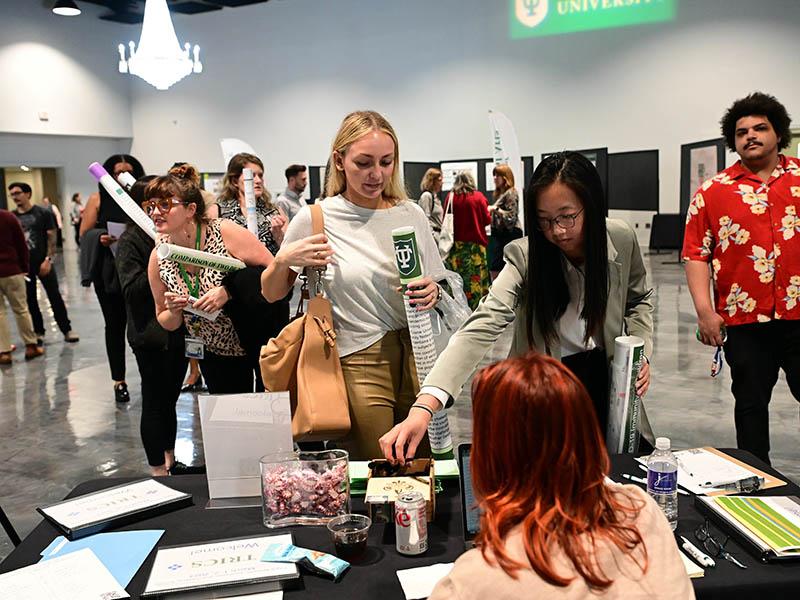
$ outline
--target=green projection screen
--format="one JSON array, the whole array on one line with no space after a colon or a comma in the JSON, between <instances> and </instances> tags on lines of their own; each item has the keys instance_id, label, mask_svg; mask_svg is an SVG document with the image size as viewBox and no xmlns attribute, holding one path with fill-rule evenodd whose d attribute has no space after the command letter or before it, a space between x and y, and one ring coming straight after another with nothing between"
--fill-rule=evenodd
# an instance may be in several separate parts
<instances>
[{"instance_id":1,"label":"green projection screen","mask_svg":"<svg viewBox=\"0 0 800 600\"><path fill-rule=\"evenodd\" d=\"M510 0L510 34L512 39L535 37L584 31L619 27L674 20L678 0Z\"/></svg>"}]
</instances>

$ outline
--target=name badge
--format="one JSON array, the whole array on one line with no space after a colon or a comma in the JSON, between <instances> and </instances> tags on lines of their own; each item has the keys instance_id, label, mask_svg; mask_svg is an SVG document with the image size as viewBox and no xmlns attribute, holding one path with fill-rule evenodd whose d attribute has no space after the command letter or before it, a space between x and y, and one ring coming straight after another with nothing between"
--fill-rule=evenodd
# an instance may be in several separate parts
<instances>
[{"instance_id":1,"label":"name badge","mask_svg":"<svg viewBox=\"0 0 800 600\"><path fill-rule=\"evenodd\" d=\"M201 339L189 337L185 337L185 357L192 359L203 360L204 356L204 343Z\"/></svg>"}]
</instances>

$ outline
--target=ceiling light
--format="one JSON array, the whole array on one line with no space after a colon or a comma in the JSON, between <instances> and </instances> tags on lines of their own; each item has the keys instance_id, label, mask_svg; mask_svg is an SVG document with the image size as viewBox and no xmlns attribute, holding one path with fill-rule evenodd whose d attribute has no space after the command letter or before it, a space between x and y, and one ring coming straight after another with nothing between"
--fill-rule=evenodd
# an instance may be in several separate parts
<instances>
[{"instance_id":1,"label":"ceiling light","mask_svg":"<svg viewBox=\"0 0 800 600\"><path fill-rule=\"evenodd\" d=\"M128 72L141 78L160 90L165 90L193 72L198 73L202 72L202 64L199 59L200 46L196 45L192 48L189 43L185 43L182 49L175 33L166 0L146 0L143 24L138 46L136 48L133 41L129 42L129 59L125 59L125 44L119 44L119 72L124 73Z\"/></svg>"},{"instance_id":2,"label":"ceiling light","mask_svg":"<svg viewBox=\"0 0 800 600\"><path fill-rule=\"evenodd\" d=\"M81 14L81 11L73 0L58 0L53 7L52 12L61 16L76 16Z\"/></svg>"},{"instance_id":3,"label":"ceiling light","mask_svg":"<svg viewBox=\"0 0 800 600\"><path fill-rule=\"evenodd\" d=\"M20 169L25 172L29 172L30 170L30 168L28 166L24 165L20 165Z\"/></svg>"}]
</instances>

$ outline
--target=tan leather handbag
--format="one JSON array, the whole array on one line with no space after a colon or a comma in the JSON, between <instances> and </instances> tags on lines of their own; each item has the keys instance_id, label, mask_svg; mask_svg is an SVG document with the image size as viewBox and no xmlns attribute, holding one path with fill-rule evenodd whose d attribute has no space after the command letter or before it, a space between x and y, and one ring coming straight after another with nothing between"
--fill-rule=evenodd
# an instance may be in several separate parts
<instances>
[{"instance_id":1,"label":"tan leather handbag","mask_svg":"<svg viewBox=\"0 0 800 600\"><path fill-rule=\"evenodd\" d=\"M321 284L314 285L313 296L308 302L307 312L302 314L303 300L309 297L305 288L295 318L274 338L270 339L260 352L260 367L263 383L267 391L289 391L291 400L293 437L295 441L320 441L341 438L350 431L349 404L337 348L330 301L322 296ZM323 233L324 227L321 207L317 204L311 206L313 234Z\"/></svg>"}]
</instances>

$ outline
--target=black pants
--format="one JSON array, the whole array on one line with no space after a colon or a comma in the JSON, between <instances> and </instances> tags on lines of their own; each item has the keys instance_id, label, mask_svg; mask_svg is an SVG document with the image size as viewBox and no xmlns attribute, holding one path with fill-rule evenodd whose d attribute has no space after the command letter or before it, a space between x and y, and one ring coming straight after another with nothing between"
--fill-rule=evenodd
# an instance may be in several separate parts
<instances>
[{"instance_id":1,"label":"black pants","mask_svg":"<svg viewBox=\"0 0 800 600\"><path fill-rule=\"evenodd\" d=\"M134 350L141 378L142 408L140 426L141 437L149 465L154 467L164 465L165 461L164 451L174 450L177 428L176 404L179 396L188 362L184 355L184 349L181 336L172 335L167 350Z\"/></svg>"},{"instance_id":2,"label":"black pants","mask_svg":"<svg viewBox=\"0 0 800 600\"><path fill-rule=\"evenodd\" d=\"M50 272L45 276L38 276L39 265L35 265L29 275L29 279L26 283L27 302L35 333L40 337L44 336L45 330L42 314L37 299L37 279L41 281L52 309L54 318L61 332L65 334L70 331L71 326L66 307L60 292L55 267L51 266Z\"/></svg>"},{"instance_id":3,"label":"black pants","mask_svg":"<svg viewBox=\"0 0 800 600\"><path fill-rule=\"evenodd\" d=\"M125 355L127 315L125 307L124 298L121 293L113 293L107 292L101 279L93 280L95 292L101 308L105 324L105 347L113 381L125 381L126 370Z\"/></svg>"},{"instance_id":4,"label":"black pants","mask_svg":"<svg viewBox=\"0 0 800 600\"><path fill-rule=\"evenodd\" d=\"M223 356L211 353L206 349L204 359L198 362L210 394L247 393L253 392L254 386L254 373L252 365L246 356L235 357Z\"/></svg>"},{"instance_id":5,"label":"black pants","mask_svg":"<svg viewBox=\"0 0 800 600\"><path fill-rule=\"evenodd\" d=\"M505 265L504 256L503 252L506 245L512 241L523 237L522 229L516 228L509 230L498 229L492 228L491 232L492 244L492 255L490 258L490 270L496 272L501 271Z\"/></svg>"},{"instance_id":6,"label":"black pants","mask_svg":"<svg viewBox=\"0 0 800 600\"><path fill-rule=\"evenodd\" d=\"M593 403L603 437L605 439L608 418L609 404L609 367L605 351L602 347L562 358L562 363L570 369L586 388Z\"/></svg>"},{"instance_id":7,"label":"black pants","mask_svg":"<svg viewBox=\"0 0 800 600\"><path fill-rule=\"evenodd\" d=\"M769 415L768 408L773 388L777 381L780 368L784 371L792 395L800 402L800 321L788 321L775 320L768 322L727 327L727 340L724 347L726 361L730 368L732 381L731 390L735 400L734 414L738 448L749 451L768 464L770 447L769 434Z\"/></svg>"}]
</instances>

